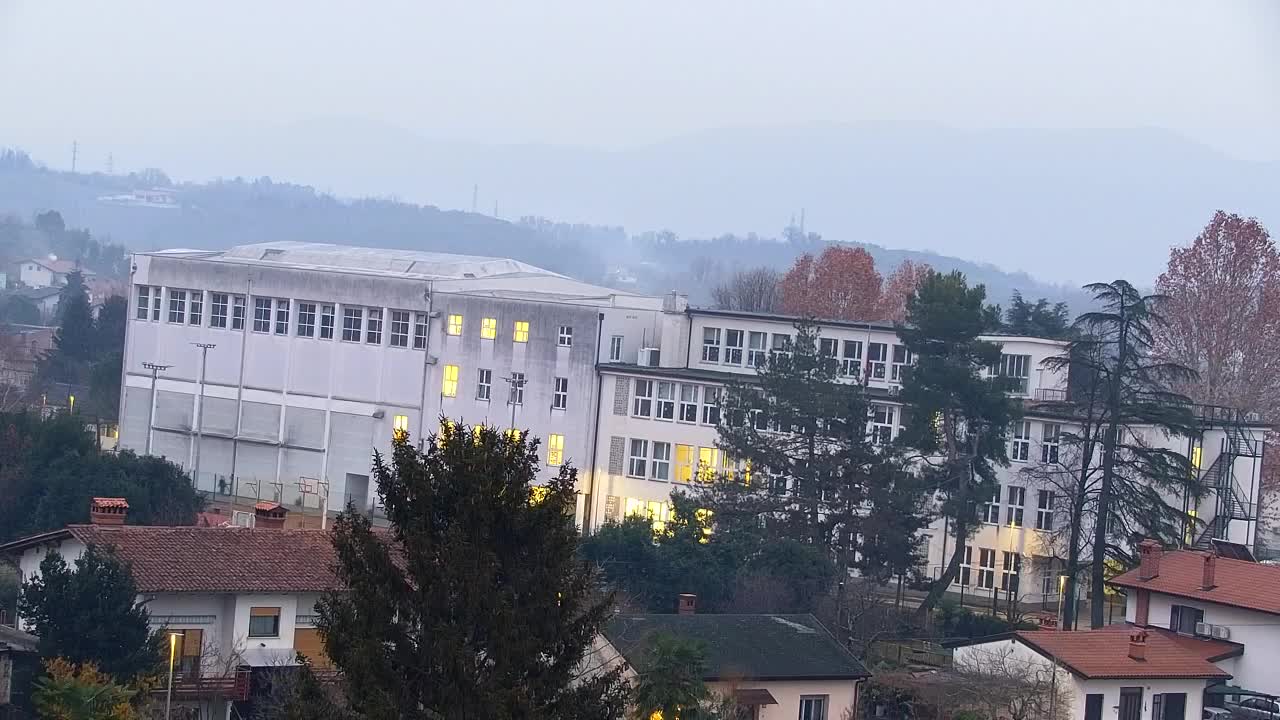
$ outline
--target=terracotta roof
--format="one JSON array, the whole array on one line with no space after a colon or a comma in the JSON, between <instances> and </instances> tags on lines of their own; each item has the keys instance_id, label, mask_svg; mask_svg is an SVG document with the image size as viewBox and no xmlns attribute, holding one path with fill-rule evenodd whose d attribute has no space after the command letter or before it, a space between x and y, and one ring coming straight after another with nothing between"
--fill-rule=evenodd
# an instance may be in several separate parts
<instances>
[{"instance_id":1,"label":"terracotta roof","mask_svg":"<svg viewBox=\"0 0 1280 720\"><path fill-rule=\"evenodd\" d=\"M86 544L112 547L117 555L130 563L139 591L145 593L168 592L318 592L341 587L331 568L336 560L328 531L318 530L257 529L235 527L171 527L71 525L65 531Z\"/></svg>"},{"instance_id":2,"label":"terracotta roof","mask_svg":"<svg viewBox=\"0 0 1280 720\"><path fill-rule=\"evenodd\" d=\"M267 512L274 511L283 508L278 502L268 501L260 501L255 504L255 510Z\"/></svg>"},{"instance_id":3,"label":"terracotta roof","mask_svg":"<svg viewBox=\"0 0 1280 720\"><path fill-rule=\"evenodd\" d=\"M1280 614L1280 567L1221 557L1216 558L1215 577L1216 586L1208 590L1202 589L1204 559L1208 553L1186 550L1163 552L1160 557L1159 574L1151 580L1141 581L1137 568L1109 580L1111 584L1120 587L1139 589L1273 614Z\"/></svg>"},{"instance_id":4,"label":"terracotta roof","mask_svg":"<svg viewBox=\"0 0 1280 720\"><path fill-rule=\"evenodd\" d=\"M1177 635L1173 633L1147 629L1145 660L1135 660L1129 656L1130 634L1138 628L1122 624L1096 630L1051 632L1021 631L1014 634L1017 639L1047 657L1053 658L1077 675L1087 679L1167 678L1172 679L1226 679L1232 676L1212 663L1209 658L1224 659L1239 654L1244 648L1232 643Z\"/></svg>"},{"instance_id":5,"label":"terracotta roof","mask_svg":"<svg viewBox=\"0 0 1280 720\"><path fill-rule=\"evenodd\" d=\"M110 508L120 508L129 509L129 504L127 499L118 497L95 497L91 499L93 507Z\"/></svg>"}]
</instances>

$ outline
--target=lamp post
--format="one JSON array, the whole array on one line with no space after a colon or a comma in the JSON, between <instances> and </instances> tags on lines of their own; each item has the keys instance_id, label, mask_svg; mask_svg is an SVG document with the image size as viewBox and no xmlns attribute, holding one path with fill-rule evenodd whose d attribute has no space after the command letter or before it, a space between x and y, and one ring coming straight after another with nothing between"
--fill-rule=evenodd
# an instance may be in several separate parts
<instances>
[{"instance_id":1,"label":"lamp post","mask_svg":"<svg viewBox=\"0 0 1280 720\"><path fill-rule=\"evenodd\" d=\"M522 390L526 383L526 381L523 376L518 378L514 375L502 378L510 385L509 402L511 406L511 433L514 438L516 425L517 391Z\"/></svg>"},{"instance_id":2,"label":"lamp post","mask_svg":"<svg viewBox=\"0 0 1280 720\"><path fill-rule=\"evenodd\" d=\"M174 671L174 665L177 639L184 634L180 632L169 632L170 646L168 682L166 696L165 712L164 716L165 720L169 720L170 716Z\"/></svg>"},{"instance_id":3,"label":"lamp post","mask_svg":"<svg viewBox=\"0 0 1280 720\"><path fill-rule=\"evenodd\" d=\"M194 464L193 483L198 489L199 485L203 418L205 400L204 396L205 386L205 375L208 350L216 347L215 343L191 343L196 347L200 348L202 352L200 370L198 394L198 404L196 438L196 444L194 454Z\"/></svg>"},{"instance_id":4,"label":"lamp post","mask_svg":"<svg viewBox=\"0 0 1280 720\"><path fill-rule=\"evenodd\" d=\"M145 448L145 455L151 455L152 445L153 425L156 402L156 385L158 372L169 369L173 365L168 365L155 363L143 362L141 366L151 371L151 392Z\"/></svg>"}]
</instances>

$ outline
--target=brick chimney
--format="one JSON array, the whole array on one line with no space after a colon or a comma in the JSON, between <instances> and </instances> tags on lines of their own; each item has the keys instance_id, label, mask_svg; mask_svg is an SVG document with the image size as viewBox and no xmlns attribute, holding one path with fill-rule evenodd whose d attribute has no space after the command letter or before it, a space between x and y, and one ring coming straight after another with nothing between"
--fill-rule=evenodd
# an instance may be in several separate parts
<instances>
[{"instance_id":1,"label":"brick chimney","mask_svg":"<svg viewBox=\"0 0 1280 720\"><path fill-rule=\"evenodd\" d=\"M111 497L95 497L91 499L90 518L91 523L95 525L125 525L129 504L125 498Z\"/></svg>"},{"instance_id":2,"label":"brick chimney","mask_svg":"<svg viewBox=\"0 0 1280 720\"><path fill-rule=\"evenodd\" d=\"M1149 634L1144 630L1140 630L1130 634L1130 638L1128 656L1132 659L1138 661L1145 661L1145 654L1147 646L1146 641Z\"/></svg>"},{"instance_id":3,"label":"brick chimney","mask_svg":"<svg viewBox=\"0 0 1280 720\"><path fill-rule=\"evenodd\" d=\"M255 527L266 529L283 529L288 510L276 502L262 501L255 504Z\"/></svg>"},{"instance_id":4,"label":"brick chimney","mask_svg":"<svg viewBox=\"0 0 1280 720\"><path fill-rule=\"evenodd\" d=\"M1139 580L1146 581L1156 578L1159 574L1162 549L1160 543L1151 539L1141 541L1138 546L1140 562L1139 569Z\"/></svg>"},{"instance_id":5,"label":"brick chimney","mask_svg":"<svg viewBox=\"0 0 1280 720\"><path fill-rule=\"evenodd\" d=\"M678 595L677 613L681 615L691 615L696 613L696 595L693 594L683 593Z\"/></svg>"},{"instance_id":6,"label":"brick chimney","mask_svg":"<svg viewBox=\"0 0 1280 720\"><path fill-rule=\"evenodd\" d=\"M1201 589L1205 590L1210 590L1216 587L1216 555L1209 553L1204 558Z\"/></svg>"},{"instance_id":7,"label":"brick chimney","mask_svg":"<svg viewBox=\"0 0 1280 720\"><path fill-rule=\"evenodd\" d=\"M1149 624L1150 600L1150 591L1143 589L1136 589L1136 601L1135 624L1143 628Z\"/></svg>"}]
</instances>

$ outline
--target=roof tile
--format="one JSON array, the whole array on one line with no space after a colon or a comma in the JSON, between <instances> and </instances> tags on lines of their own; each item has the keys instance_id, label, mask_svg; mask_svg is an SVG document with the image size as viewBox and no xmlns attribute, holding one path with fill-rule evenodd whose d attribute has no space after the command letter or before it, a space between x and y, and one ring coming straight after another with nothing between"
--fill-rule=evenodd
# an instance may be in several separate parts
<instances>
[{"instance_id":1,"label":"roof tile","mask_svg":"<svg viewBox=\"0 0 1280 720\"><path fill-rule=\"evenodd\" d=\"M1159 574L1150 580L1141 581L1137 568L1111 579L1110 584L1121 587L1139 589L1273 614L1280 614L1280 567L1222 557L1216 558L1215 587L1208 590L1202 588L1204 560L1208 553L1186 550L1162 552L1160 559Z\"/></svg>"},{"instance_id":2,"label":"roof tile","mask_svg":"<svg viewBox=\"0 0 1280 720\"><path fill-rule=\"evenodd\" d=\"M1166 631L1147 629L1145 660L1135 660L1129 656L1130 634L1138 628L1122 624L1095 630L1050 632L1020 631L1015 634L1023 643L1060 662L1075 673L1088 679L1161 678L1181 679L1192 678L1229 678L1230 674L1213 664L1208 658L1221 659L1239 654L1242 648L1234 643L1182 636Z\"/></svg>"}]
</instances>

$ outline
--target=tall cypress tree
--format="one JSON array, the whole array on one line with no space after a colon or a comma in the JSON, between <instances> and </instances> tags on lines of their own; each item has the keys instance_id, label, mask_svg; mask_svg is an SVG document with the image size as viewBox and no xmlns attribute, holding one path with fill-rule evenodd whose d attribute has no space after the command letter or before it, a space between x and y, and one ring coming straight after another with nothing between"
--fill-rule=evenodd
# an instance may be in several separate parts
<instances>
[{"instance_id":1,"label":"tall cypress tree","mask_svg":"<svg viewBox=\"0 0 1280 720\"><path fill-rule=\"evenodd\" d=\"M611 598L597 595L592 570L576 556L578 537L574 524L576 471L566 465L543 489L534 486L539 464L536 443L488 428L475 429L451 424L419 452L403 437L395 439L390 462L375 454L374 472L391 527L388 532L375 532L367 519L350 508L335 521L336 572L346 590L326 595L319 604L319 626L328 655L342 671L351 708L357 716L377 720L408 718L506 719L535 717L577 719L622 717L626 696L619 672L589 672L599 659L592 655L592 643L610 610Z\"/></svg>"},{"instance_id":2,"label":"tall cypress tree","mask_svg":"<svg viewBox=\"0 0 1280 720\"><path fill-rule=\"evenodd\" d=\"M75 361L91 360L96 343L96 335L95 326L82 273L77 270L68 273L66 285L61 289L56 313L59 327L54 339L56 349L64 358Z\"/></svg>"}]
</instances>

